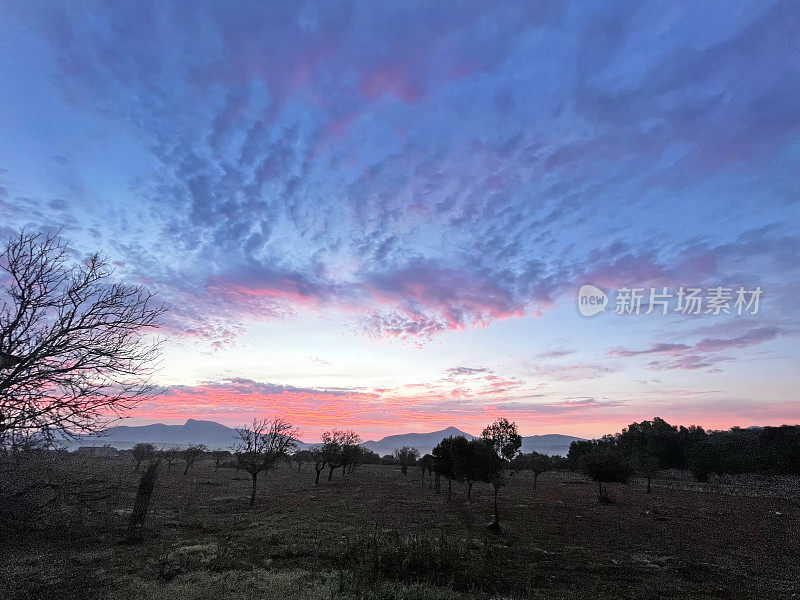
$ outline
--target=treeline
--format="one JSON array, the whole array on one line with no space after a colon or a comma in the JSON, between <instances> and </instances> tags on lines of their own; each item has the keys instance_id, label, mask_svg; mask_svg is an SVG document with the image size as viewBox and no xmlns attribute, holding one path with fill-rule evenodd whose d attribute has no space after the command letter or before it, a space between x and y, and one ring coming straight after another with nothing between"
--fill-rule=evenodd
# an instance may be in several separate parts
<instances>
[{"instance_id":1,"label":"treeline","mask_svg":"<svg viewBox=\"0 0 800 600\"><path fill-rule=\"evenodd\" d=\"M653 420L633 423L615 435L607 435L599 439L572 442L567 458L570 467L578 469L589 460L596 461L602 455L609 461L626 462L629 468L648 478L656 471L666 469L689 470L699 482L707 481L711 474L729 474L756 473L766 475L800 475L800 425L745 429L735 427L729 430L707 431L697 426L688 427L672 425L656 416Z\"/></svg>"}]
</instances>

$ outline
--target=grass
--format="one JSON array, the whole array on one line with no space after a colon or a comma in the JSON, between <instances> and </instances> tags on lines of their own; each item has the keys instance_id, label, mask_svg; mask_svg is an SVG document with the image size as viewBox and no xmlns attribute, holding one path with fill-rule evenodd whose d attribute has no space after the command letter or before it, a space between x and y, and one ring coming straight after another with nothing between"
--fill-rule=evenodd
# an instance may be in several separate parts
<instances>
[{"instance_id":1,"label":"grass","mask_svg":"<svg viewBox=\"0 0 800 600\"><path fill-rule=\"evenodd\" d=\"M0 596L5 599L120 598L232 599L289 598L496 598L786 598L800 587L800 568L795 559L800 519L797 496L755 497L657 485L649 495L640 484L608 486L615 503L599 504L595 485L572 473L548 473L540 477L536 491L528 475L514 476L501 493L502 535L490 535L485 528L491 517L491 488L475 486L472 501L466 500L466 488L456 483L452 502L423 485L414 469L406 476L388 466L364 466L345 478L314 485L313 471L280 466L261 483L255 508L247 509L249 483L227 468L214 472L212 463L199 463L185 477L180 469L162 470L141 543L125 544L123 533L138 481L131 465L121 462L111 469L122 485L101 517L52 525L42 521L38 532L6 533L0 552Z\"/></svg>"}]
</instances>

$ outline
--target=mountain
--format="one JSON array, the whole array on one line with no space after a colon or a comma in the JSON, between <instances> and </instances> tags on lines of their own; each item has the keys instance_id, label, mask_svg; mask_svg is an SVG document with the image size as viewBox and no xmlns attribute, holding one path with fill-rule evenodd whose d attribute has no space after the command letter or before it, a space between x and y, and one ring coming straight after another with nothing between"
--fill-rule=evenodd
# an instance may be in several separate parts
<instances>
[{"instance_id":1,"label":"mountain","mask_svg":"<svg viewBox=\"0 0 800 600\"><path fill-rule=\"evenodd\" d=\"M368 441L364 443L365 447L381 455L390 454L395 450L407 446L414 447L423 455L430 452L442 439L452 436L463 436L469 439L475 437L454 427L449 427L442 430L426 433L414 433L391 435L383 438L377 441Z\"/></svg>"},{"instance_id":2,"label":"mountain","mask_svg":"<svg viewBox=\"0 0 800 600\"><path fill-rule=\"evenodd\" d=\"M168 425L160 423L141 426L117 426L109 428L99 434L79 436L70 446L100 446L108 444L120 449L132 448L136 443L151 443L158 446L183 447L195 444L204 444L210 448L228 448L234 444L236 437L235 430L213 421L208 421L189 419L182 425Z\"/></svg>"},{"instance_id":3,"label":"mountain","mask_svg":"<svg viewBox=\"0 0 800 600\"><path fill-rule=\"evenodd\" d=\"M428 453L444 438L452 436L463 436L470 440L476 437L454 427L449 427L445 429L428 433L412 433L387 436L378 441L368 441L364 443L366 447L381 455L390 454L396 449L406 446L414 447L419 450L421 455ZM551 455L559 455L566 456L572 441L581 440L582 438L559 434L545 434L523 437L521 450L526 453L535 452Z\"/></svg>"},{"instance_id":4,"label":"mountain","mask_svg":"<svg viewBox=\"0 0 800 600\"><path fill-rule=\"evenodd\" d=\"M536 452L553 456L554 455L566 456L570 445L574 441L580 441L582 438L559 434L543 434L523 437L521 450L525 453Z\"/></svg>"},{"instance_id":5,"label":"mountain","mask_svg":"<svg viewBox=\"0 0 800 600\"><path fill-rule=\"evenodd\" d=\"M130 449L137 443L151 443L157 446L170 447L184 447L195 444L205 444L209 449L230 448L236 441L235 430L214 421L189 419L182 425L170 425L159 423L140 426L117 426L109 428L100 434L79 436L74 440L70 440L67 445L71 450L80 446L97 446L110 445L120 449ZM472 440L473 436L454 427L449 427L445 429L426 433L414 433L391 435L376 441L366 441L363 446L381 455L389 454L404 446L411 446L417 448L421 454L429 453L443 438L460 435ZM549 434L523 437L522 452L536 451L541 453L566 455L571 442L580 438L558 434ZM297 442L299 449L306 449L314 443Z\"/></svg>"}]
</instances>

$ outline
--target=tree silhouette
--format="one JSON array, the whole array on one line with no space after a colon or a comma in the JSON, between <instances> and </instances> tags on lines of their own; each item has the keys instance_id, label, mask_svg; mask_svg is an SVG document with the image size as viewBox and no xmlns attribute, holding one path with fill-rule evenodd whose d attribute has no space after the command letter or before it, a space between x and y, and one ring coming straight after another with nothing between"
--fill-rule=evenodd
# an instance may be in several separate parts
<instances>
[{"instance_id":1,"label":"tree silhouette","mask_svg":"<svg viewBox=\"0 0 800 600\"><path fill-rule=\"evenodd\" d=\"M534 490L537 486L538 476L552 468L552 462L549 456L536 452L532 452L528 454L522 454L515 458L511 465L514 470L530 470L534 475Z\"/></svg>"},{"instance_id":2,"label":"tree silhouette","mask_svg":"<svg viewBox=\"0 0 800 600\"><path fill-rule=\"evenodd\" d=\"M312 456L310 450L301 450L293 453L291 457L297 462L297 472L300 473L303 464L312 460Z\"/></svg>"},{"instance_id":3,"label":"tree silhouette","mask_svg":"<svg viewBox=\"0 0 800 600\"><path fill-rule=\"evenodd\" d=\"M156 454L156 449L153 444L145 443L138 443L133 446L132 453L136 465L134 470L138 472L142 462L151 460Z\"/></svg>"},{"instance_id":4,"label":"tree silhouette","mask_svg":"<svg viewBox=\"0 0 800 600\"><path fill-rule=\"evenodd\" d=\"M477 438L469 441L466 450L466 454L464 477L468 486L468 500L471 500L471 492L475 482L492 483L494 471L498 465L498 458L491 445L481 438Z\"/></svg>"},{"instance_id":5,"label":"tree silhouette","mask_svg":"<svg viewBox=\"0 0 800 600\"><path fill-rule=\"evenodd\" d=\"M394 451L394 456L398 463L401 467L401 471L404 475L407 474L407 469L409 465L414 465L419 457L419 452L416 448L405 446Z\"/></svg>"},{"instance_id":6,"label":"tree silhouette","mask_svg":"<svg viewBox=\"0 0 800 600\"><path fill-rule=\"evenodd\" d=\"M172 470L171 469L172 464L179 460L181 454L179 450L175 449L165 449L167 450L162 450L158 453L161 458L166 461L168 466L168 470Z\"/></svg>"},{"instance_id":7,"label":"tree silhouette","mask_svg":"<svg viewBox=\"0 0 800 600\"><path fill-rule=\"evenodd\" d=\"M337 468L342 468L342 478L350 467L350 471L357 465L361 455L361 439L355 431L349 430L333 430L322 434L322 443L320 449L319 461L323 462L328 469L328 481L331 481L333 473Z\"/></svg>"},{"instance_id":8,"label":"tree silhouette","mask_svg":"<svg viewBox=\"0 0 800 600\"><path fill-rule=\"evenodd\" d=\"M429 474L433 474L434 462L434 457L430 454L426 454L417 461L417 465L420 469L422 474L422 483L424 484L426 470Z\"/></svg>"},{"instance_id":9,"label":"tree silhouette","mask_svg":"<svg viewBox=\"0 0 800 600\"><path fill-rule=\"evenodd\" d=\"M273 467L277 461L289 454L296 446L295 439L298 431L282 418L277 417L272 419L254 419L251 426L235 429L238 440L234 447L234 453L238 467L250 474L252 481L251 495L249 501L250 508L254 505L257 488L257 478L259 473L266 471Z\"/></svg>"},{"instance_id":10,"label":"tree silhouette","mask_svg":"<svg viewBox=\"0 0 800 600\"><path fill-rule=\"evenodd\" d=\"M20 233L7 242L0 258L0 268L8 274L0 291L0 353L5 357L0 374L0 445L13 444L15 438L34 431L51 437L57 430L68 434L96 432L106 426L110 417L118 415L150 395L152 388L148 380L160 354L160 342L146 340L142 333L155 327L167 307L154 302L153 296L142 287L112 282L113 272L107 259L96 254L83 263L70 263L68 244L54 235Z\"/></svg>"},{"instance_id":11,"label":"tree silhouette","mask_svg":"<svg viewBox=\"0 0 800 600\"><path fill-rule=\"evenodd\" d=\"M629 459L619 451L613 448L600 446L580 458L580 470L598 483L598 500L602 501L606 499L603 493L602 484L616 482L627 483L633 473L633 467Z\"/></svg>"},{"instance_id":12,"label":"tree silhouette","mask_svg":"<svg viewBox=\"0 0 800 600\"><path fill-rule=\"evenodd\" d=\"M192 468L194 464L204 453L207 449L205 445L199 444L201 445L192 445L182 451L181 455L185 463L184 475L188 474L188 470Z\"/></svg>"},{"instance_id":13,"label":"tree silhouette","mask_svg":"<svg viewBox=\"0 0 800 600\"><path fill-rule=\"evenodd\" d=\"M327 465L328 454L325 448L325 443L313 446L310 451L311 453L311 459L314 465L315 473L315 485L319 484L320 475Z\"/></svg>"},{"instance_id":14,"label":"tree silhouette","mask_svg":"<svg viewBox=\"0 0 800 600\"><path fill-rule=\"evenodd\" d=\"M216 450L211 452L211 456L214 461L214 467L215 473L221 465L227 458L231 456L231 452L224 450Z\"/></svg>"},{"instance_id":15,"label":"tree silhouette","mask_svg":"<svg viewBox=\"0 0 800 600\"><path fill-rule=\"evenodd\" d=\"M634 461L638 474L646 479L647 487L646 489L647 493L651 493L651 484L652 478L656 475L659 470L659 460L655 454L648 452L640 452L635 455Z\"/></svg>"},{"instance_id":16,"label":"tree silhouette","mask_svg":"<svg viewBox=\"0 0 800 600\"><path fill-rule=\"evenodd\" d=\"M494 519L490 526L492 530L499 531L500 527L498 502L499 488L505 484L503 476L504 472L517 454L522 443L522 439L517 430L516 424L502 417L488 426L483 430L481 438L493 449L498 460L484 466L487 470L493 486L494 496Z\"/></svg>"},{"instance_id":17,"label":"tree silhouette","mask_svg":"<svg viewBox=\"0 0 800 600\"><path fill-rule=\"evenodd\" d=\"M466 469L466 447L468 443L465 437L461 436L451 436L440 441L438 445L431 451L434 458L434 468L438 476L447 478L448 482L448 499L452 499L452 480L463 480Z\"/></svg>"}]
</instances>

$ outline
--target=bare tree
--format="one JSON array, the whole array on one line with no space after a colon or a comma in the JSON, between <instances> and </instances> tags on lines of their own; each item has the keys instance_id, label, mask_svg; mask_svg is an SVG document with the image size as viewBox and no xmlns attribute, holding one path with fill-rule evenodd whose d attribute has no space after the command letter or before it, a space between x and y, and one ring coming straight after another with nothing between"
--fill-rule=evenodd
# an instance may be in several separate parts
<instances>
[{"instance_id":1,"label":"bare tree","mask_svg":"<svg viewBox=\"0 0 800 600\"><path fill-rule=\"evenodd\" d=\"M363 453L362 440L360 436L353 430L346 430L342 442L342 478L346 473L352 473L360 462Z\"/></svg>"},{"instance_id":2,"label":"bare tree","mask_svg":"<svg viewBox=\"0 0 800 600\"><path fill-rule=\"evenodd\" d=\"M220 466L227 458L231 456L231 452L224 450L216 450L211 452L211 455L214 461L214 469L216 473Z\"/></svg>"},{"instance_id":3,"label":"bare tree","mask_svg":"<svg viewBox=\"0 0 800 600\"><path fill-rule=\"evenodd\" d=\"M293 458L297 463L297 472L300 473L302 466L305 462L310 462L312 458L312 453L308 450L299 450L293 454L291 458Z\"/></svg>"},{"instance_id":4,"label":"bare tree","mask_svg":"<svg viewBox=\"0 0 800 600\"><path fill-rule=\"evenodd\" d=\"M156 326L166 307L155 302L152 294L143 288L111 281L113 273L106 258L96 254L81 264L70 261L67 244L55 235L27 233L23 231L8 241L0 256L0 353L3 358L0 373L0 442L5 443L32 431L50 434L60 430L68 433L93 432L107 425L108 417L118 416L152 392L149 377L160 354L160 342L147 340L143 334Z\"/></svg>"},{"instance_id":5,"label":"bare tree","mask_svg":"<svg viewBox=\"0 0 800 600\"><path fill-rule=\"evenodd\" d=\"M315 485L319 484L320 474L327 467L328 453L325 447L325 443L316 445L311 448L311 455L314 467L316 473L315 478Z\"/></svg>"},{"instance_id":6,"label":"bare tree","mask_svg":"<svg viewBox=\"0 0 800 600\"><path fill-rule=\"evenodd\" d=\"M159 451L159 457L166 461L168 466L167 469L170 470L173 463L177 461L180 457L180 451L176 449L172 448L170 449L163 449Z\"/></svg>"},{"instance_id":7,"label":"bare tree","mask_svg":"<svg viewBox=\"0 0 800 600\"><path fill-rule=\"evenodd\" d=\"M188 470L192 468L194 464L204 453L207 449L205 445L199 444L201 445L191 445L181 452L182 457L185 462L184 476L188 473Z\"/></svg>"},{"instance_id":8,"label":"bare tree","mask_svg":"<svg viewBox=\"0 0 800 600\"><path fill-rule=\"evenodd\" d=\"M331 481L333 473L337 468L342 468L342 478L349 470L353 470L358 463L362 452L360 436L354 430L334 430L322 433L322 444L320 449L322 460L328 469L328 481Z\"/></svg>"},{"instance_id":9,"label":"bare tree","mask_svg":"<svg viewBox=\"0 0 800 600\"><path fill-rule=\"evenodd\" d=\"M273 467L277 461L283 458L296 448L295 441L298 431L282 418L277 417L272 419L254 419L251 426L235 429L238 440L234 447L234 452L239 468L250 474L252 481L252 486L249 504L250 508L254 505L257 488L257 480L258 474Z\"/></svg>"},{"instance_id":10,"label":"bare tree","mask_svg":"<svg viewBox=\"0 0 800 600\"><path fill-rule=\"evenodd\" d=\"M136 443L132 450L133 457L136 464L135 471L138 472L141 464L144 461L148 461L154 458L156 454L156 449L153 444L145 443Z\"/></svg>"}]
</instances>

